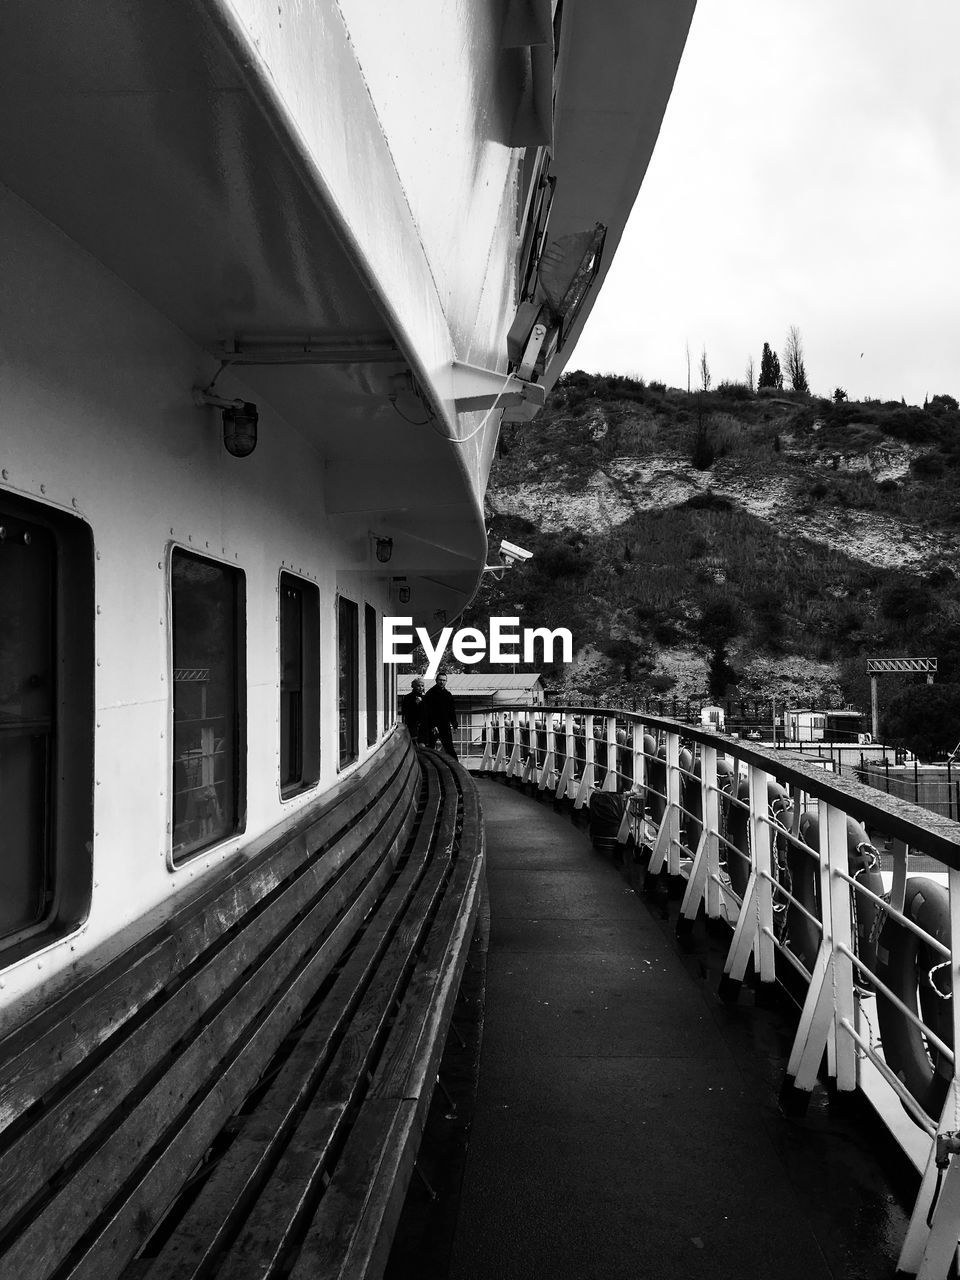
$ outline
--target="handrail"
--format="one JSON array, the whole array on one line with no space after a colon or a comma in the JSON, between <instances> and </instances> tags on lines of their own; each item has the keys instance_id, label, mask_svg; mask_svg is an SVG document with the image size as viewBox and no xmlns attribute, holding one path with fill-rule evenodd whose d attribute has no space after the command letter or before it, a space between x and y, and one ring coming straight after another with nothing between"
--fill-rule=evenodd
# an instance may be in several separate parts
<instances>
[{"instance_id":1,"label":"handrail","mask_svg":"<svg viewBox=\"0 0 960 1280\"><path fill-rule=\"evenodd\" d=\"M618 840L630 865L646 862L646 883L652 886L663 871L684 885L677 932L688 933L700 913L733 926L720 994L734 1000L751 964L761 986L781 980L806 987L782 1097L784 1108L799 1115L815 1085L825 1056L838 1093L863 1088L893 1130L902 1109L916 1122L912 1142L900 1135L924 1176L900 1259L899 1270L923 1280L944 1280L960 1234L960 949L951 943L960 933L960 823L917 804L807 763L804 757L660 716L620 709L517 704L484 711L482 770L533 786L578 810L589 809L597 791L623 794ZM905 905L911 852L933 860L949 894L949 919L912 918ZM913 968L890 969L894 941L916 949L921 983L928 981L940 998L937 1012L908 985ZM894 867L892 876L881 882L876 844L885 842ZM874 1037L873 1013L892 1031L886 1055ZM921 885L913 892L911 914L920 915L933 890ZM917 1054L910 1073L890 1065L903 1052ZM928 1066L933 1082L929 1089L917 1082Z\"/></svg>"},{"instance_id":2,"label":"handrail","mask_svg":"<svg viewBox=\"0 0 960 1280\"><path fill-rule=\"evenodd\" d=\"M612 717L666 733L677 733L683 741L716 748L746 764L762 769L783 783L800 787L811 797L831 802L842 794L844 811L862 823L876 823L880 812L885 833L912 846L922 844L925 851L949 867L960 870L960 823L909 801L839 775L827 773L783 748L766 749L730 736L691 726L683 722L639 712L612 709L516 704L497 708L487 715L502 715L520 712L528 714L569 714L582 717ZM606 741L594 739L603 746Z\"/></svg>"}]
</instances>

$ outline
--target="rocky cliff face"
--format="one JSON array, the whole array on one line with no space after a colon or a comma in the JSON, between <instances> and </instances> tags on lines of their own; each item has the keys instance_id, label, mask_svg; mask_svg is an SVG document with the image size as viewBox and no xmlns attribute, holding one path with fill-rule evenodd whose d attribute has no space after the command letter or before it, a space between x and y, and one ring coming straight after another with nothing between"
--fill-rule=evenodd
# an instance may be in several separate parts
<instances>
[{"instance_id":1,"label":"rocky cliff face","mask_svg":"<svg viewBox=\"0 0 960 1280\"><path fill-rule=\"evenodd\" d=\"M525 625L571 625L579 651L573 668L552 673L569 690L707 697L711 664L720 648L735 674L726 691L836 704L862 695L866 680L856 678L867 651L902 654L935 644L949 665L960 651L960 413L933 414L899 405L839 405L801 398L670 392L620 380L573 375L563 381L536 422L506 431L487 495L494 535L510 537L535 551L533 562L486 586L474 612L522 611ZM725 636L709 633L718 598L729 605Z\"/></svg>"}]
</instances>

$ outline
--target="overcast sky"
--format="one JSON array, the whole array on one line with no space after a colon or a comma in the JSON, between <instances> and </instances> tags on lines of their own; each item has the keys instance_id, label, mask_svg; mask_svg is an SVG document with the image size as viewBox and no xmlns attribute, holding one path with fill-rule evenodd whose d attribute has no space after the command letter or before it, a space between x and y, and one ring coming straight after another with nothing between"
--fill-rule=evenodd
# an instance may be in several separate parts
<instances>
[{"instance_id":1,"label":"overcast sky","mask_svg":"<svg viewBox=\"0 0 960 1280\"><path fill-rule=\"evenodd\" d=\"M686 386L686 342L695 371L705 345L713 381L743 380L749 354L758 368L764 340L782 355L787 328L800 328L810 389L826 396L842 385L852 399L875 397L922 404L925 396L946 392L960 398L960 0L699 0L658 145L616 258L568 368L615 371Z\"/></svg>"}]
</instances>

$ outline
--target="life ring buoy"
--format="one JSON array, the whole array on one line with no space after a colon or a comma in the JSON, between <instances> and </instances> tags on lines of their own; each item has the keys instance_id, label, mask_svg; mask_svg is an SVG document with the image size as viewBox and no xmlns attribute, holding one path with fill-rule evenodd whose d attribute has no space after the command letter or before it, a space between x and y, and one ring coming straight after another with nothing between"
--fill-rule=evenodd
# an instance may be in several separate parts
<instances>
[{"instance_id":1,"label":"life ring buoy","mask_svg":"<svg viewBox=\"0 0 960 1280\"><path fill-rule=\"evenodd\" d=\"M658 751L656 741L651 734L644 734L643 749L645 755L646 775L646 801L653 822L658 828L666 808L666 749L662 746Z\"/></svg>"},{"instance_id":2,"label":"life ring buoy","mask_svg":"<svg viewBox=\"0 0 960 1280\"><path fill-rule=\"evenodd\" d=\"M883 896L883 884L879 869L879 857L862 824L847 816L846 825L848 873L867 889L879 897ZM818 920L822 919L820 899L820 873L818 860L791 843L787 856L792 896ZM872 972L876 972L878 950L877 937L878 917L882 910L878 904L851 889L851 899L855 922L855 947L857 956ZM791 951L812 972L820 944L822 934L816 924L791 903L787 915L787 940ZM799 821L799 839L818 854L821 847L818 815L804 812ZM858 969L853 978L860 986L868 981Z\"/></svg>"},{"instance_id":3,"label":"life ring buoy","mask_svg":"<svg viewBox=\"0 0 960 1280\"><path fill-rule=\"evenodd\" d=\"M695 854L702 833L703 823L702 788L700 784L702 777L702 759L699 753L692 769L693 781L689 788L689 797L684 804L688 847ZM717 786L719 793L721 834L725 831L729 808L728 798L732 790L735 773L732 758L718 755L716 764L717 776Z\"/></svg>"},{"instance_id":4,"label":"life ring buoy","mask_svg":"<svg viewBox=\"0 0 960 1280\"><path fill-rule=\"evenodd\" d=\"M953 1045L952 1008L943 988L934 986L934 971L944 958L901 922L889 916L882 931L878 951L877 977L949 1047ZM922 1108L933 1120L940 1117L955 1067L881 991L877 993L877 1010L884 1059ZM946 888L933 880L917 876L907 880L903 914L946 947L950 945L949 895Z\"/></svg>"},{"instance_id":5,"label":"life ring buoy","mask_svg":"<svg viewBox=\"0 0 960 1280\"><path fill-rule=\"evenodd\" d=\"M738 782L736 793L739 804L731 804L727 827L727 839L738 852L725 848L720 853L726 854L727 872L733 890L742 901L746 890L751 868L749 833L749 779L745 777ZM768 780L767 787L768 810L771 816L781 813L790 805L789 795L781 785L772 780Z\"/></svg>"}]
</instances>

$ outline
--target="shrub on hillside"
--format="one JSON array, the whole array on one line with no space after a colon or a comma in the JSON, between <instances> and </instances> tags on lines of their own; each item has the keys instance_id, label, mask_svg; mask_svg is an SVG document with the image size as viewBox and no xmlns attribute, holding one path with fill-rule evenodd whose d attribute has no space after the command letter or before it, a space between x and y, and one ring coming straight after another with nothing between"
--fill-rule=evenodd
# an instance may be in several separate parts
<instances>
[{"instance_id":1,"label":"shrub on hillside","mask_svg":"<svg viewBox=\"0 0 960 1280\"><path fill-rule=\"evenodd\" d=\"M729 499L721 495L714 493L710 488L705 491L694 495L677 505L677 510L732 511L735 504Z\"/></svg>"},{"instance_id":2,"label":"shrub on hillside","mask_svg":"<svg viewBox=\"0 0 960 1280\"><path fill-rule=\"evenodd\" d=\"M944 459L938 452L928 452L913 459L910 464L910 469L913 474L924 479L934 479L943 475L944 469Z\"/></svg>"},{"instance_id":3,"label":"shrub on hillside","mask_svg":"<svg viewBox=\"0 0 960 1280\"><path fill-rule=\"evenodd\" d=\"M726 398L739 401L754 400L754 391L745 383L734 381L722 381L717 388L717 398Z\"/></svg>"},{"instance_id":4,"label":"shrub on hillside","mask_svg":"<svg viewBox=\"0 0 960 1280\"><path fill-rule=\"evenodd\" d=\"M927 404L927 409L934 412L947 411L957 412L960 407L956 398L948 394L940 394L932 397Z\"/></svg>"},{"instance_id":5,"label":"shrub on hillside","mask_svg":"<svg viewBox=\"0 0 960 1280\"><path fill-rule=\"evenodd\" d=\"M903 624L915 623L925 618L933 606L934 602L927 587L920 582L910 580L895 582L886 587L881 594L879 604L880 614L891 621Z\"/></svg>"}]
</instances>

